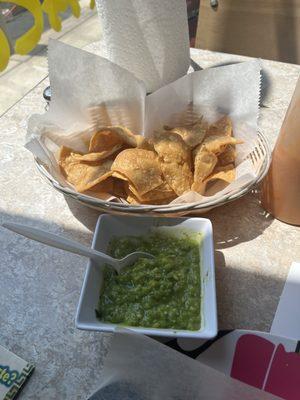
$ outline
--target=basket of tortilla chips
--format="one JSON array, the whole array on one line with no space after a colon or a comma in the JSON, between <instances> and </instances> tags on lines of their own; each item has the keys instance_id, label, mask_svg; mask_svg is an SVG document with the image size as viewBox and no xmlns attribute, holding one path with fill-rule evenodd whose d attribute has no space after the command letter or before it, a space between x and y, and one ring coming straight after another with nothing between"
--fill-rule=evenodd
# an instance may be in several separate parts
<instances>
[{"instance_id":1,"label":"basket of tortilla chips","mask_svg":"<svg viewBox=\"0 0 300 400\"><path fill-rule=\"evenodd\" d=\"M32 117L28 127L29 139L26 146L34 155L39 170L55 189L91 207L108 212L167 214L180 214L199 213L241 197L263 178L267 171L270 161L270 150L264 135L257 130L257 122L260 87L260 65L258 61L194 72L166 86L147 96L142 83L125 70L99 57L60 43L49 45L49 58L52 99L49 110L45 115ZM61 50L74 60L80 57L80 71L75 71L85 78L84 82L76 80L72 69L61 74L62 69L67 67L60 55ZM55 65L56 71L51 78L51 64ZM108 71L113 73L113 80L108 81ZM101 75L95 76L95 71L102 71Z\"/></svg>"},{"instance_id":2,"label":"basket of tortilla chips","mask_svg":"<svg viewBox=\"0 0 300 400\"><path fill-rule=\"evenodd\" d=\"M104 127L92 135L86 153L78 152L69 147L62 145L59 152L59 164L62 175L74 190L70 190L55 183L48 175L41 164L37 163L40 170L58 190L90 206L109 211L165 213L189 213L203 211L233 200L248 192L254 184L259 182L267 172L270 152L264 136L259 133L257 145L249 155L248 160L254 171L257 171L256 179L227 191L225 189L236 181L236 148L243 142L234 137L230 118L225 116L210 126L199 121L190 126L166 127L160 132L156 132L148 140L140 135L135 135L126 128L121 126ZM186 202L187 195L195 201ZM177 201L181 197L185 198L183 202Z\"/></svg>"}]
</instances>

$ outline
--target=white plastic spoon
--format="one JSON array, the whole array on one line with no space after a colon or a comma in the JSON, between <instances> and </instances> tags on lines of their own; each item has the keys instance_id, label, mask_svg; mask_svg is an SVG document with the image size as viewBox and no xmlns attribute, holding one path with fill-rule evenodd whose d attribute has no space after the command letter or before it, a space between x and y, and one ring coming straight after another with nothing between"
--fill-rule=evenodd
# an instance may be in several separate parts
<instances>
[{"instance_id":1,"label":"white plastic spoon","mask_svg":"<svg viewBox=\"0 0 300 400\"><path fill-rule=\"evenodd\" d=\"M49 246L58 248L70 252L87 257L97 262L108 264L118 273L120 273L121 269L132 264L141 257L146 258L153 258L154 256L148 253L142 252L134 252L121 259L116 259L111 257L106 254L90 248L72 240L29 226L15 223L4 223L2 226L14 232L22 235L30 239L40 242Z\"/></svg>"}]
</instances>

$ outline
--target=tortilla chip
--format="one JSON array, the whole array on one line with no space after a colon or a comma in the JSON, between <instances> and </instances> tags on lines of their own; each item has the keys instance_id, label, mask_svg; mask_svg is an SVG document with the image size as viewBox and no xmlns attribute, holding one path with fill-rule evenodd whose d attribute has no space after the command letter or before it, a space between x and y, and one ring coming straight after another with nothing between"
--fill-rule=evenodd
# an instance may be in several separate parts
<instances>
[{"instance_id":1,"label":"tortilla chip","mask_svg":"<svg viewBox=\"0 0 300 400\"><path fill-rule=\"evenodd\" d=\"M122 140L123 143L131 147L136 147L137 143L136 142L136 135L134 134L128 129L122 126L115 126L117 127L113 127L116 131L119 136Z\"/></svg>"},{"instance_id":2,"label":"tortilla chip","mask_svg":"<svg viewBox=\"0 0 300 400\"><path fill-rule=\"evenodd\" d=\"M64 145L60 147L59 154L59 164L65 161L72 153L75 154L82 155L82 153L76 152L72 149Z\"/></svg>"},{"instance_id":3,"label":"tortilla chip","mask_svg":"<svg viewBox=\"0 0 300 400\"><path fill-rule=\"evenodd\" d=\"M158 204L163 203L165 199L174 199L176 196L175 192L172 189L165 181L163 184L154 189L142 196L135 196L141 203L146 204Z\"/></svg>"},{"instance_id":4,"label":"tortilla chip","mask_svg":"<svg viewBox=\"0 0 300 400\"><path fill-rule=\"evenodd\" d=\"M177 197L175 193L172 189L167 183L168 182L163 182L160 186L146 193L142 196L138 193L133 185L129 184L125 186L125 190L127 194L127 201L131 203L138 204L166 204L172 200Z\"/></svg>"},{"instance_id":5,"label":"tortilla chip","mask_svg":"<svg viewBox=\"0 0 300 400\"><path fill-rule=\"evenodd\" d=\"M126 190L125 189L126 182L122 180L114 178L113 179L113 194L117 197L126 198L127 194Z\"/></svg>"},{"instance_id":6,"label":"tortilla chip","mask_svg":"<svg viewBox=\"0 0 300 400\"><path fill-rule=\"evenodd\" d=\"M89 153L81 155L76 155L76 159L81 162L95 163L100 162L104 159L105 159L112 155L122 148L122 145L117 145L115 146L109 150L105 150L101 152L93 153Z\"/></svg>"},{"instance_id":7,"label":"tortilla chip","mask_svg":"<svg viewBox=\"0 0 300 400\"><path fill-rule=\"evenodd\" d=\"M59 164L62 171L68 182L75 186L76 190L80 192L86 191L101 182L108 178L111 174L110 168L112 164L112 160L107 160L100 164L93 165L85 163L78 161L78 156L81 153L76 153L72 151L72 149L62 146L60 153L60 157Z\"/></svg>"},{"instance_id":8,"label":"tortilla chip","mask_svg":"<svg viewBox=\"0 0 300 400\"><path fill-rule=\"evenodd\" d=\"M226 187L232 182L234 181L236 173L235 171L235 167L233 164L229 164L229 165L221 167L216 167L214 171L204 182L205 186L206 184L205 196L211 196L222 190Z\"/></svg>"},{"instance_id":9,"label":"tortilla chip","mask_svg":"<svg viewBox=\"0 0 300 400\"><path fill-rule=\"evenodd\" d=\"M125 188L126 183L128 187L128 182L124 182L126 181L116 178L112 175L109 177L104 181L91 188L89 191L84 193L84 194L88 193L89 195L94 196L100 199L102 194L104 193L108 193L112 196L123 198L127 198L127 192Z\"/></svg>"},{"instance_id":10,"label":"tortilla chip","mask_svg":"<svg viewBox=\"0 0 300 400\"><path fill-rule=\"evenodd\" d=\"M142 149L138 149L127 149L118 154L113 163L111 170L113 171L113 175L123 180L125 176L135 188L138 194L141 196L159 186L163 183L161 170L157 156L154 152Z\"/></svg>"},{"instance_id":11,"label":"tortilla chip","mask_svg":"<svg viewBox=\"0 0 300 400\"><path fill-rule=\"evenodd\" d=\"M151 139L155 150L158 154L160 159L164 162L176 162L180 164L186 162L191 163L191 152L189 148L180 136L174 132L170 131L165 131L163 132L156 132Z\"/></svg>"},{"instance_id":12,"label":"tortilla chip","mask_svg":"<svg viewBox=\"0 0 300 400\"><path fill-rule=\"evenodd\" d=\"M120 126L113 126L111 127L106 127L101 129L95 133L92 137L90 141L89 150L90 153L99 153L104 151L108 151L117 146L122 147L124 144L130 147L135 147L136 145L135 135L128 129L124 127Z\"/></svg>"},{"instance_id":13,"label":"tortilla chip","mask_svg":"<svg viewBox=\"0 0 300 400\"><path fill-rule=\"evenodd\" d=\"M164 177L166 181L177 195L179 196L186 192L186 191L190 190L193 180L193 176L190 168L187 163L180 165L178 163L166 162L162 162L161 167Z\"/></svg>"},{"instance_id":14,"label":"tortilla chip","mask_svg":"<svg viewBox=\"0 0 300 400\"><path fill-rule=\"evenodd\" d=\"M99 153L105 151L110 151L113 147L117 146L121 146L123 145L123 141L122 140L115 129L113 128L107 127L109 128L104 128L98 131L91 137L89 145L89 152L92 153Z\"/></svg>"},{"instance_id":15,"label":"tortilla chip","mask_svg":"<svg viewBox=\"0 0 300 400\"><path fill-rule=\"evenodd\" d=\"M234 164L230 164L225 166L219 167L218 166L214 169L213 173L205 180L210 181L216 179L221 179L226 181L227 182L231 183L235 178L235 168Z\"/></svg>"},{"instance_id":16,"label":"tortilla chip","mask_svg":"<svg viewBox=\"0 0 300 400\"><path fill-rule=\"evenodd\" d=\"M232 131L233 131L231 119L227 116L224 116L214 123L210 125L207 134L208 136L211 135L228 136L232 136Z\"/></svg>"},{"instance_id":17,"label":"tortilla chip","mask_svg":"<svg viewBox=\"0 0 300 400\"><path fill-rule=\"evenodd\" d=\"M127 183L129 179L123 174L118 172L119 171L112 171L112 177L116 178L120 180L127 181Z\"/></svg>"},{"instance_id":18,"label":"tortilla chip","mask_svg":"<svg viewBox=\"0 0 300 400\"><path fill-rule=\"evenodd\" d=\"M135 135L136 147L139 148L147 150L155 151L154 150L153 144L149 143L149 142L144 136L140 135Z\"/></svg>"},{"instance_id":19,"label":"tortilla chip","mask_svg":"<svg viewBox=\"0 0 300 400\"><path fill-rule=\"evenodd\" d=\"M191 188L199 194L203 194L205 190L206 185L202 183L213 171L216 165L218 160L216 155L205 148L200 144L194 151L194 181Z\"/></svg>"},{"instance_id":20,"label":"tortilla chip","mask_svg":"<svg viewBox=\"0 0 300 400\"><path fill-rule=\"evenodd\" d=\"M68 166L67 179L71 184L73 184L78 192L83 192L91 188L111 176L110 168L112 164L112 160L109 160L100 165L92 165L80 163L73 163Z\"/></svg>"},{"instance_id":21,"label":"tortilla chip","mask_svg":"<svg viewBox=\"0 0 300 400\"><path fill-rule=\"evenodd\" d=\"M149 192L143 197L148 198L165 198L170 197L175 194L173 190L165 180L161 185Z\"/></svg>"},{"instance_id":22,"label":"tortilla chip","mask_svg":"<svg viewBox=\"0 0 300 400\"><path fill-rule=\"evenodd\" d=\"M159 191L156 192L156 190L147 193L148 197L144 197L140 198L138 197L133 193L129 190L128 195L126 199L130 204L143 204L154 205L167 204L169 203L177 197L175 193L173 191L173 194L167 197L168 196L160 197L159 195Z\"/></svg>"},{"instance_id":23,"label":"tortilla chip","mask_svg":"<svg viewBox=\"0 0 300 400\"><path fill-rule=\"evenodd\" d=\"M89 190L82 192L83 194L103 200L109 200L112 196L126 199L127 195L127 193L124 188L124 184L125 182L110 176L108 178L89 189Z\"/></svg>"},{"instance_id":24,"label":"tortilla chip","mask_svg":"<svg viewBox=\"0 0 300 400\"><path fill-rule=\"evenodd\" d=\"M169 198L145 201L139 201L136 197L132 196L128 196L126 199L130 204L134 204L136 205L140 204L145 205L164 205L168 204L176 198L176 194L174 198L173 196Z\"/></svg>"},{"instance_id":25,"label":"tortilla chip","mask_svg":"<svg viewBox=\"0 0 300 400\"><path fill-rule=\"evenodd\" d=\"M114 180L112 177L108 177L107 179L99 183L91 188L90 191L93 193L108 193L113 194L114 192Z\"/></svg>"},{"instance_id":26,"label":"tortilla chip","mask_svg":"<svg viewBox=\"0 0 300 400\"><path fill-rule=\"evenodd\" d=\"M165 130L169 130L181 136L184 141L189 147L193 148L200 144L204 139L206 135L208 127L208 124L202 120L202 118L198 119L194 124L190 125L171 128L172 127L164 126Z\"/></svg>"},{"instance_id":27,"label":"tortilla chip","mask_svg":"<svg viewBox=\"0 0 300 400\"><path fill-rule=\"evenodd\" d=\"M141 204L140 202L134 195L130 194L126 197L126 199L128 203L133 205L137 205Z\"/></svg>"},{"instance_id":28,"label":"tortilla chip","mask_svg":"<svg viewBox=\"0 0 300 400\"><path fill-rule=\"evenodd\" d=\"M232 145L227 145L225 151L219 155L218 160L218 164L216 165L223 166L224 166L235 162L236 156L236 149L235 145L231 144Z\"/></svg>"},{"instance_id":29,"label":"tortilla chip","mask_svg":"<svg viewBox=\"0 0 300 400\"><path fill-rule=\"evenodd\" d=\"M99 183L83 193L83 194L104 200L108 199L107 198L108 193L110 198L114 193L114 182L112 177L108 177L107 179L102 182Z\"/></svg>"},{"instance_id":30,"label":"tortilla chip","mask_svg":"<svg viewBox=\"0 0 300 400\"><path fill-rule=\"evenodd\" d=\"M162 171L166 181L176 194L179 196L190 189L193 179L191 168L191 151L179 135L171 131L166 131L161 133L156 132L152 140L156 151L158 153Z\"/></svg>"},{"instance_id":31,"label":"tortilla chip","mask_svg":"<svg viewBox=\"0 0 300 400\"><path fill-rule=\"evenodd\" d=\"M244 142L233 137L227 136L211 135L213 136L210 136L206 137L202 144L207 150L217 155L222 154L220 153L224 152L228 145L234 145L243 143Z\"/></svg>"},{"instance_id":32,"label":"tortilla chip","mask_svg":"<svg viewBox=\"0 0 300 400\"><path fill-rule=\"evenodd\" d=\"M136 189L132 184L128 183L129 184L125 185L125 190L127 194L127 195L131 195L133 196L141 202L141 200L142 196L140 195Z\"/></svg>"}]
</instances>

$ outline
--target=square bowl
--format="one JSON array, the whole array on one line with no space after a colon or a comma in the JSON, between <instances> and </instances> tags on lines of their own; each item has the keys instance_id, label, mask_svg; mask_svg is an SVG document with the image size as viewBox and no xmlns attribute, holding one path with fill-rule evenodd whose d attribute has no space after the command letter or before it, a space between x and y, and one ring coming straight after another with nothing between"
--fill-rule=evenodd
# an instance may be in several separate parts
<instances>
[{"instance_id":1,"label":"square bowl","mask_svg":"<svg viewBox=\"0 0 300 400\"><path fill-rule=\"evenodd\" d=\"M150 229L164 226L173 227L171 229L186 230L202 234L202 241L199 247L200 255L200 260L199 271L201 279L201 291L202 295L201 308L201 328L196 331L137 327L127 327L133 331L152 336L182 337L199 338L211 338L217 335L217 317L213 241L212 226L210 220L203 218L175 218L144 216L135 216L101 215L98 219L93 239L92 248L106 253L111 239L116 237L129 236L139 236L147 234ZM82 288L76 316L76 327L80 329L107 332L112 332L120 325L103 322L97 318L95 310L98 304L100 293L100 289L103 283L103 274L100 268L91 260L89 260Z\"/></svg>"}]
</instances>

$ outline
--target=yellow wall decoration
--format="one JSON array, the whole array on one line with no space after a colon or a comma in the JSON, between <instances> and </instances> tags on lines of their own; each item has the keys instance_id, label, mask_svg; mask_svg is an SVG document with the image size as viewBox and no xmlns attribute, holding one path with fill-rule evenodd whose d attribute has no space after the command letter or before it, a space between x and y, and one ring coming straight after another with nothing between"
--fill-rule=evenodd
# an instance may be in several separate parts
<instances>
[{"instance_id":1,"label":"yellow wall decoration","mask_svg":"<svg viewBox=\"0 0 300 400\"><path fill-rule=\"evenodd\" d=\"M0 29L0 72L4 70L6 67L9 61L10 53L10 48L9 43L3 31L3 30Z\"/></svg>"},{"instance_id":2,"label":"yellow wall decoration","mask_svg":"<svg viewBox=\"0 0 300 400\"><path fill-rule=\"evenodd\" d=\"M72 13L77 19L80 15L80 6L78 0L44 0L42 5L42 9L48 16L49 22L52 28L56 31L60 31L62 26L61 23L61 18L58 14L66 11L69 6L71 7Z\"/></svg>"},{"instance_id":3,"label":"yellow wall decoration","mask_svg":"<svg viewBox=\"0 0 300 400\"><path fill-rule=\"evenodd\" d=\"M18 5L26 9L33 15L34 19L34 23L32 27L24 34L16 40L14 49L17 54L25 55L26 54L35 48L39 41L43 30L43 17L41 7L39 0L14 0L10 2L17 5ZM0 0L0 2L5 2L2 0Z\"/></svg>"},{"instance_id":4,"label":"yellow wall decoration","mask_svg":"<svg viewBox=\"0 0 300 400\"><path fill-rule=\"evenodd\" d=\"M94 9L95 5L95 0L90 0L90 8L93 9Z\"/></svg>"},{"instance_id":5,"label":"yellow wall decoration","mask_svg":"<svg viewBox=\"0 0 300 400\"><path fill-rule=\"evenodd\" d=\"M50 25L55 31L60 31L62 27L62 21L59 14L66 11L70 6L73 16L79 19L81 11L79 0L44 0L42 4L41 4L40 0L11 0L10 3L20 6L28 10L32 15L34 19L34 22L32 27L15 41L14 51L18 54L24 55L34 49L38 43L42 34L44 27L43 16L43 12L47 13ZM10 49L10 44L4 32L0 27L0 72L4 70L8 63L11 52ZM90 7L92 10L95 6L95 0L90 0ZM8 1L0 0L1 4Z\"/></svg>"},{"instance_id":6,"label":"yellow wall decoration","mask_svg":"<svg viewBox=\"0 0 300 400\"><path fill-rule=\"evenodd\" d=\"M67 4L69 4L71 8L73 15L77 18L81 17L80 16L81 10L79 3L79 0L65 0Z\"/></svg>"}]
</instances>

